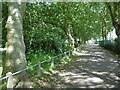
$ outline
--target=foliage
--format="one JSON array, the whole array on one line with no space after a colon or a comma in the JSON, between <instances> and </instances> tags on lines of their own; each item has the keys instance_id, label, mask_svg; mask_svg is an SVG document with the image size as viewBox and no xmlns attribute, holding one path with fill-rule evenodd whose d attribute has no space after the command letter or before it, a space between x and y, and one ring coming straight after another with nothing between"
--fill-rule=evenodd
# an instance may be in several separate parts
<instances>
[{"instance_id":1,"label":"foliage","mask_svg":"<svg viewBox=\"0 0 120 90\"><path fill-rule=\"evenodd\" d=\"M75 40L79 39L81 43L86 41L92 38L96 39L100 37L101 33L100 17L98 13L99 13L101 6L102 8L103 3L78 3L74 2L66 3L63 2L51 3L40 2L39 4L37 3L28 3L27 6L26 13L24 18L24 22L23 27L24 25L24 33L26 48L27 51L25 51L30 53L34 52L35 53L41 51L48 53L52 51L52 52L59 53L69 50L69 44L68 39L66 35L66 29L69 25L70 27L70 31L72 36Z\"/></svg>"},{"instance_id":2,"label":"foliage","mask_svg":"<svg viewBox=\"0 0 120 90\"><path fill-rule=\"evenodd\" d=\"M5 47L5 43L8 41L6 39L7 31L5 27L8 15L8 8L7 10L8 6L6 2L3 2L2 5L2 47Z\"/></svg>"},{"instance_id":3,"label":"foliage","mask_svg":"<svg viewBox=\"0 0 120 90\"><path fill-rule=\"evenodd\" d=\"M53 25L49 24L45 24L42 19L41 16L42 18L41 13L41 9L43 8L40 8L36 5L31 5L33 6L29 5L31 6L28 5L28 7L26 11L26 16L28 13L29 17L27 16L23 19L25 19L24 24L25 41L26 47L27 49L25 50L30 50L27 52L36 52L34 53L41 51L48 53L50 52L51 53L53 51L57 53L61 53L61 52L65 51L64 47L67 47L67 42L65 45L65 40L67 39L62 37L65 37L64 32L62 32L61 28L55 27ZM29 24L29 25L26 24L30 23ZM26 21L27 20L29 21Z\"/></svg>"},{"instance_id":4,"label":"foliage","mask_svg":"<svg viewBox=\"0 0 120 90\"><path fill-rule=\"evenodd\" d=\"M120 54L120 38L116 38L115 41L115 50L114 51L119 54Z\"/></svg>"},{"instance_id":5,"label":"foliage","mask_svg":"<svg viewBox=\"0 0 120 90\"><path fill-rule=\"evenodd\" d=\"M24 40L26 48L26 57L28 62L28 66L27 67L31 66L37 63L45 60L49 58L69 50L71 49L70 42L71 37L75 43L74 44L74 45L79 46L79 45L84 43L89 40L94 39L96 40L102 37L103 41L109 31L110 32L113 28L113 27L110 15L108 14L109 12L106 7L104 3L100 3L80 2L81 3L75 2L68 2L70 3L64 2L38 2L40 3L32 2L34 3L28 2L26 6L27 6L25 14L23 20L23 26ZM6 28L5 27L8 15L7 3L3 3L2 16L3 21L2 19L3 41L3 47L5 47L7 32ZM102 43L101 45L108 49L112 50L118 53L120 53L120 40L116 39L114 43L112 42ZM62 63L67 65L70 60L71 59L67 56L62 58ZM49 68L51 63L50 62L42 64L42 68L47 71ZM36 67L29 70L27 71L30 73L36 73L37 67ZM56 58L54 63L58 63L59 59L57 58Z\"/></svg>"},{"instance_id":6,"label":"foliage","mask_svg":"<svg viewBox=\"0 0 120 90\"><path fill-rule=\"evenodd\" d=\"M103 28L103 24L101 20L101 16L104 12L108 12L104 10L104 3L83 3L71 2L67 3L61 2L50 2L48 3L44 2L41 2L37 3L27 3L27 7L25 15L23 22L24 34L26 49L26 53L36 53L40 51L48 53L52 51L53 52L60 53L69 50L69 45L68 38L66 35L65 27L66 29L69 25L71 34L75 41L78 39L81 41L78 43L81 43L91 39L92 38L97 39L101 37L101 29ZM5 22L7 18L7 14L8 12L4 10L3 12L4 16L3 19L3 27L4 31L3 38L3 45L5 46L6 39L6 35ZM104 18L108 21L107 23L110 23L110 16L108 15L107 14ZM108 24L107 27L110 27L108 30L111 30L111 26L112 25ZM7 4L5 3L4 7L7 8Z\"/></svg>"},{"instance_id":7,"label":"foliage","mask_svg":"<svg viewBox=\"0 0 120 90\"><path fill-rule=\"evenodd\" d=\"M99 45L102 47L104 47L104 48L114 52L118 54L120 54L120 39L118 38L117 38L113 41L107 41L109 40L105 41L106 40L102 41L99 41Z\"/></svg>"}]
</instances>

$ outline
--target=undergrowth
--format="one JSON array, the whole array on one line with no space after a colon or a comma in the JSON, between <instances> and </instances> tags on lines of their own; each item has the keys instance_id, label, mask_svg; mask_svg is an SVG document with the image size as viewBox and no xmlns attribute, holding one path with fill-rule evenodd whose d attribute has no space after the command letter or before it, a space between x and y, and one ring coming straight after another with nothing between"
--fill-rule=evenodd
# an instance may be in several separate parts
<instances>
[{"instance_id":1,"label":"undergrowth","mask_svg":"<svg viewBox=\"0 0 120 90\"><path fill-rule=\"evenodd\" d=\"M48 88L55 87L53 83L52 85L51 82L56 80L55 76L54 75L55 71L59 71L65 69L63 68L67 67L68 64L69 66L72 61L72 58L74 55L72 52L69 57L69 54L66 54L62 56L60 56L54 59L54 66L55 67L51 68L51 61L41 64L41 70L40 68L41 74L39 75L37 74L38 68L38 67L33 68L29 70L28 70L31 78L32 84L33 82L32 87L35 88ZM50 58L50 53L49 55L43 55L43 57L45 56L45 58L43 59L41 59L42 62L43 61ZM81 48L77 51L81 51L81 50L86 48L87 47L83 47ZM37 59L39 62L40 60L40 59L41 58ZM40 56L38 55L40 58L42 56ZM36 63L38 61L34 62ZM33 64L32 62L31 66ZM37 57L37 55L35 56ZM51 56L52 58L52 55Z\"/></svg>"}]
</instances>

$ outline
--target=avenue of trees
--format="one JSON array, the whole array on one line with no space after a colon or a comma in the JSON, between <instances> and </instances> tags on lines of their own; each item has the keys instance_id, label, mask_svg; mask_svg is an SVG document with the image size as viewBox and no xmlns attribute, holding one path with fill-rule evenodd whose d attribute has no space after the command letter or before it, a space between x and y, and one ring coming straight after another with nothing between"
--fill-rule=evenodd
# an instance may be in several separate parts
<instances>
[{"instance_id":1,"label":"avenue of trees","mask_svg":"<svg viewBox=\"0 0 120 90\"><path fill-rule=\"evenodd\" d=\"M120 2L111 2L107 3L101 2L94 3L96 2L85 2L87 3L81 2L38 2L23 2L8 2L10 3L3 2L2 5L2 46L3 48L7 47L5 58L4 56L2 65L3 69L2 76L5 76L7 72L11 72L13 73L22 69L30 65L32 65L40 61L59 54L79 46L87 41L92 39L97 40L107 40L107 34L115 28L118 39L116 39L116 43L117 43L116 47L120 52L120 19L119 15L120 11ZM17 87L27 87L30 85L29 84L25 82L29 82L28 76L29 72L24 71L18 75L14 76L14 86ZM43 66L46 67L47 63Z\"/></svg>"}]
</instances>

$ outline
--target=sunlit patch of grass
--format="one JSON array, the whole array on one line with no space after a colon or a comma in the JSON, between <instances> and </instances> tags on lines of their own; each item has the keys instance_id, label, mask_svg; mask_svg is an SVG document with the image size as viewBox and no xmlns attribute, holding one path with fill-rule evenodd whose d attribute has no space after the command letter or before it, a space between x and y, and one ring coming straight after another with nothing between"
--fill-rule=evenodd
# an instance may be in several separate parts
<instances>
[{"instance_id":1,"label":"sunlit patch of grass","mask_svg":"<svg viewBox=\"0 0 120 90\"><path fill-rule=\"evenodd\" d=\"M51 83L57 81L56 79L56 75L55 77L56 73L53 71L57 70L56 71L60 72L60 70L65 68L65 67L71 63L72 63L73 59L72 61L74 55L71 53L69 57L69 54L65 54L59 57L55 58L54 59L54 66L51 67L51 62L52 60L41 64L41 68L40 72L41 70L41 75L37 75L37 72L38 66L35 67L29 70L28 70L30 74L30 76L33 82L33 88L49 88L53 87L51 88L55 87L55 85ZM43 61L50 58L51 57L55 56L53 54L53 56L49 54L46 55L41 53L42 54L35 55L35 56L33 55L28 57L28 59L31 59L28 65L29 66L33 65L39 62L39 61ZM60 83L63 84L65 83Z\"/></svg>"},{"instance_id":2,"label":"sunlit patch of grass","mask_svg":"<svg viewBox=\"0 0 120 90\"><path fill-rule=\"evenodd\" d=\"M65 55L67 56L65 56L62 58L62 62L60 63L64 64L68 64L71 60L72 59L68 57L70 56Z\"/></svg>"},{"instance_id":3,"label":"sunlit patch of grass","mask_svg":"<svg viewBox=\"0 0 120 90\"><path fill-rule=\"evenodd\" d=\"M62 61L61 62L61 64L59 64L61 67L65 65L65 64L69 64L67 63L71 61L68 55L66 55L61 59L63 60L58 60L61 58L58 58L54 59L54 64L55 66L51 68L51 66L50 68L51 62L48 62L44 64L44 63L40 66L42 66L41 72L41 76L37 75L32 76L34 75L30 75L33 77L30 79L33 79L33 85L34 89L35 87L39 88L37 87L44 88L49 88L54 87L56 86L50 83L52 82L56 79L51 77L54 77L54 74L51 72L55 72L53 71L58 68L55 68L58 66L58 62Z\"/></svg>"}]
</instances>

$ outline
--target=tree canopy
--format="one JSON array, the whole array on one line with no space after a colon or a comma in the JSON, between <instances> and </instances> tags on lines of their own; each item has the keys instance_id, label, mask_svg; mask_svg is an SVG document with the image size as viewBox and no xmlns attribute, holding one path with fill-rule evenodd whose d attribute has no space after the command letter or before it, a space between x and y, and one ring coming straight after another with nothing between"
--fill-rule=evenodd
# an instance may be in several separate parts
<instances>
[{"instance_id":1,"label":"tree canopy","mask_svg":"<svg viewBox=\"0 0 120 90\"><path fill-rule=\"evenodd\" d=\"M39 62L39 59L43 60L55 55L57 55L86 43L89 40L95 40L93 41L102 40L107 40L107 34L113 30L114 29L116 30L116 34L119 39L120 35L120 19L119 15L120 9L120 3L118 2L29 2L25 3L11 2L3 2L2 5L2 21L2 33L2 47L7 47L6 56L3 61L3 68L4 70L3 75L5 75L7 71L12 71L14 72L36 63ZM118 48L120 49L119 44L120 46L120 41L116 39L117 43L117 47L115 50ZM23 80L22 76L27 75L25 72L24 74L20 76L22 81ZM48 66L48 64L45 64L44 67ZM8 62L12 62L9 65ZM8 69L7 70L8 67L12 67ZM19 65L18 63L19 60Z\"/></svg>"}]
</instances>

